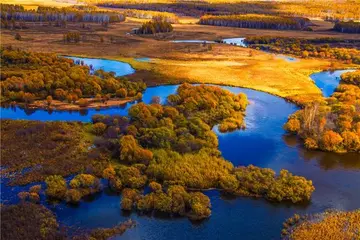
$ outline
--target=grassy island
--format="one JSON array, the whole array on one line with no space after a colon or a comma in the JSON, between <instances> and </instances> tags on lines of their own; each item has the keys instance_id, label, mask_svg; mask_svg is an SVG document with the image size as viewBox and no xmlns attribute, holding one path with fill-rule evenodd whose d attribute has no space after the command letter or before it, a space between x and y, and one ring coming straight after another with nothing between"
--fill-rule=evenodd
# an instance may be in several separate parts
<instances>
[{"instance_id":1,"label":"grassy island","mask_svg":"<svg viewBox=\"0 0 360 240\"><path fill-rule=\"evenodd\" d=\"M305 147L309 149L320 149L325 151L340 152L360 152L360 117L358 109L360 96L360 71L346 73L342 75L340 84L333 95L324 101L311 103L303 109L298 111L289 117L288 121L284 127L288 132L299 135L304 141Z\"/></svg>"},{"instance_id":2,"label":"grassy island","mask_svg":"<svg viewBox=\"0 0 360 240\"><path fill-rule=\"evenodd\" d=\"M133 82L129 81L125 78L115 76L114 73L97 70L92 75L92 66L80 65L75 64L73 60L61 57L55 54L27 52L10 48L2 48L0 52L2 68L1 75L1 102L14 102L27 105L28 107L39 108L55 108L63 110L75 110L88 107L104 107L113 105L117 105L141 98L142 92L146 89L146 85L142 82Z\"/></svg>"}]
</instances>

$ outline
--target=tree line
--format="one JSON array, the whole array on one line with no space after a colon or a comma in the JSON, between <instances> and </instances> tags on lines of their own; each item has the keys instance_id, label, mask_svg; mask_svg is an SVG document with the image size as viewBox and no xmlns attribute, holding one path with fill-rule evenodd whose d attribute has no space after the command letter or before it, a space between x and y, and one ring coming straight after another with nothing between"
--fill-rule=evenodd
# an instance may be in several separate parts
<instances>
[{"instance_id":1,"label":"tree line","mask_svg":"<svg viewBox=\"0 0 360 240\"><path fill-rule=\"evenodd\" d=\"M350 63L360 64L360 51L352 46L360 42L357 40L350 40L349 47L337 47L342 45L345 41L335 38L302 39L283 37L274 37L265 36L261 37L246 37L245 42L249 47L277 53L287 54L291 54L305 58L310 57L336 59ZM333 47L330 45L334 45Z\"/></svg>"},{"instance_id":2,"label":"tree line","mask_svg":"<svg viewBox=\"0 0 360 240\"><path fill-rule=\"evenodd\" d=\"M142 24L142 26L138 29L136 31L137 34L148 34L163 33L172 32L173 30L173 28L170 22L168 22L162 17L155 17L150 21L146 22Z\"/></svg>"},{"instance_id":3,"label":"tree line","mask_svg":"<svg viewBox=\"0 0 360 240\"><path fill-rule=\"evenodd\" d=\"M360 20L360 5L358 2L349 0L340 2L332 1L308 1L304 2L264 1L240 1L224 2L215 0L207 1L192 1L160 2L162 1L154 2L134 0L132 1L116 0L118 1L106 0L99 1L97 0L85 0L85 2L99 5L100 6L120 8L158 11L175 13L181 15L200 17L207 14L218 15L247 14L262 14L278 16L285 16L304 17L319 18L330 21L343 20Z\"/></svg>"},{"instance_id":4,"label":"tree line","mask_svg":"<svg viewBox=\"0 0 360 240\"><path fill-rule=\"evenodd\" d=\"M360 22L348 21L349 22L338 21L340 22L336 22L333 28L336 31L346 33L360 33Z\"/></svg>"},{"instance_id":5,"label":"tree line","mask_svg":"<svg viewBox=\"0 0 360 240\"><path fill-rule=\"evenodd\" d=\"M13 5L1 4L1 9L0 16L3 23L2 24L3 26L8 25L12 21L39 22L56 22L60 21L71 22L87 22L104 23L121 22L125 21L125 15L121 14L117 12L105 11L101 11L96 8L72 7L54 8L56 7L40 7L36 10L25 10L22 6Z\"/></svg>"},{"instance_id":6,"label":"tree line","mask_svg":"<svg viewBox=\"0 0 360 240\"><path fill-rule=\"evenodd\" d=\"M332 96L321 102L315 102L296 112L290 116L284 127L288 132L299 135L304 141L305 147L309 149L317 149L334 152L360 152L360 131L359 110L360 90L359 81L360 71L346 73L341 76L341 80L340 84Z\"/></svg>"},{"instance_id":7,"label":"tree line","mask_svg":"<svg viewBox=\"0 0 360 240\"><path fill-rule=\"evenodd\" d=\"M248 14L243 15L205 15L200 18L199 24L208 25L220 26L233 27L246 28L267 29L290 30L307 30L311 23L309 19L298 17L292 17L272 16L268 15Z\"/></svg>"},{"instance_id":8,"label":"tree line","mask_svg":"<svg viewBox=\"0 0 360 240\"><path fill-rule=\"evenodd\" d=\"M146 19L161 18L165 21L172 24L180 22L179 21L178 16L173 13L164 12L154 11L141 10L133 9L128 9L124 11L125 16L129 17L133 17L142 19Z\"/></svg>"},{"instance_id":9,"label":"tree line","mask_svg":"<svg viewBox=\"0 0 360 240\"><path fill-rule=\"evenodd\" d=\"M100 70L94 72L91 66L87 66L80 62L76 65L73 60L49 53L38 53L12 49L13 48L2 48L0 52L2 68L0 85L2 95L1 102L11 101L31 103L35 100L50 100L50 105L52 99L71 102L76 102L82 98L91 97L104 98L108 99L114 97L123 98L136 96L146 89L145 83L141 82L132 82L123 77L116 77L113 72L107 72ZM76 36L70 36L66 35L66 40L72 41L77 39Z\"/></svg>"}]
</instances>

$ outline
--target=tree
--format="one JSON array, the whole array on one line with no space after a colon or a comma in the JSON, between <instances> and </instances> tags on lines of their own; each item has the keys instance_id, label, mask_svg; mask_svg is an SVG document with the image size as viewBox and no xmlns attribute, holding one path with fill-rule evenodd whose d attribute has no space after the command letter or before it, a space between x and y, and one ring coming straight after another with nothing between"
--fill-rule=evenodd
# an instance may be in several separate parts
<instances>
[{"instance_id":1,"label":"tree","mask_svg":"<svg viewBox=\"0 0 360 240\"><path fill-rule=\"evenodd\" d=\"M50 105L51 107L51 104L53 100L52 96L48 95L50 96L47 96L46 100L49 107Z\"/></svg>"},{"instance_id":2,"label":"tree","mask_svg":"<svg viewBox=\"0 0 360 240\"><path fill-rule=\"evenodd\" d=\"M18 33L16 33L15 36L15 40L16 40L20 41L22 38L20 34Z\"/></svg>"},{"instance_id":3,"label":"tree","mask_svg":"<svg viewBox=\"0 0 360 240\"><path fill-rule=\"evenodd\" d=\"M92 125L92 131L94 134L99 136L104 134L105 131L107 127L104 123L99 122Z\"/></svg>"},{"instance_id":4,"label":"tree","mask_svg":"<svg viewBox=\"0 0 360 240\"><path fill-rule=\"evenodd\" d=\"M337 133L331 130L326 130L328 131L325 131L322 137L322 144L324 149L328 151L335 151L335 152L340 150L342 146L341 145L343 138Z\"/></svg>"},{"instance_id":5,"label":"tree","mask_svg":"<svg viewBox=\"0 0 360 240\"><path fill-rule=\"evenodd\" d=\"M62 176L57 175L53 175L46 178L45 181L47 188L45 192L48 197L56 199L63 199L66 193L67 189L66 181L65 180Z\"/></svg>"},{"instance_id":6,"label":"tree","mask_svg":"<svg viewBox=\"0 0 360 240\"><path fill-rule=\"evenodd\" d=\"M143 163L148 164L152 158L153 156L152 152L139 146L135 138L131 135L124 135L120 140L120 160L125 161L129 163Z\"/></svg>"},{"instance_id":7,"label":"tree","mask_svg":"<svg viewBox=\"0 0 360 240\"><path fill-rule=\"evenodd\" d=\"M297 133L300 129L300 124L301 124L299 120L296 118L292 118L290 119L289 119L287 123L284 125L284 129L289 132L293 133Z\"/></svg>"}]
</instances>

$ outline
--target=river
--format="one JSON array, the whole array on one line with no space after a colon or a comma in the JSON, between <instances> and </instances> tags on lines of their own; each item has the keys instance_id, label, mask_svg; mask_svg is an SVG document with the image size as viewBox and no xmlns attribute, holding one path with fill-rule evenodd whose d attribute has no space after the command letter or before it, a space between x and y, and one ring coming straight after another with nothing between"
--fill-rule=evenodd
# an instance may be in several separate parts
<instances>
[{"instance_id":1,"label":"river","mask_svg":"<svg viewBox=\"0 0 360 240\"><path fill-rule=\"evenodd\" d=\"M138 226L125 232L121 239L146 239L150 240L175 239L279 239L283 221L295 213L302 214L319 212L329 208L335 208L343 210L352 210L360 207L360 159L359 154L338 154L304 150L300 142L294 137L286 135L282 127L289 115L297 110L297 106L278 97L263 92L235 87L221 87L235 93L243 92L248 96L250 103L246 111L246 130L241 130L229 133L220 133L214 128L219 140L219 148L224 158L230 161L235 165L253 165L271 168L278 172L283 168L312 180L316 189L309 204L302 205L271 203L263 199L256 199L241 197L225 198L217 191L205 191L211 200L212 208L212 214L210 218L200 223L192 223L186 218L169 218L161 216L140 216L134 212L129 215L125 215L121 212L119 204L121 197L108 191L108 189L75 207L64 204L49 205L42 195L42 203L54 211L60 223L81 228L111 227L122 221L131 218L138 222ZM90 121L93 114L115 114L126 115L129 108L133 103L129 103L123 106L98 110L92 109L82 112L74 112L54 111L50 113L44 110L38 110L28 111L17 107L1 109L1 118L22 119L47 121L54 120L71 121L75 120L86 122ZM143 102L150 103L152 96L159 96L164 104L167 96L176 92L177 85L147 88L143 95ZM321 88L333 91L337 85L327 86L327 82L339 81L338 75L342 72L334 72L316 73L310 76L317 83L321 82L326 85ZM6 186L6 181L2 181L1 198L10 202L16 202L16 193L30 186L10 188ZM324 91L325 96L329 93Z\"/></svg>"}]
</instances>

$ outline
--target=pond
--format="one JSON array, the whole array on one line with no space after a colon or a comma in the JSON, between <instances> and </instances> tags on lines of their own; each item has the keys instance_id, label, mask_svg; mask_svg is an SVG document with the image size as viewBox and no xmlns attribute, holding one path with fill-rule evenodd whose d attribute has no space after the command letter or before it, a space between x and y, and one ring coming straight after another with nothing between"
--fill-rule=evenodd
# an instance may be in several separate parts
<instances>
[{"instance_id":1,"label":"pond","mask_svg":"<svg viewBox=\"0 0 360 240\"><path fill-rule=\"evenodd\" d=\"M216 43L215 41L199 40L174 40L170 42L177 43L210 43L208 44L212 43Z\"/></svg>"},{"instance_id":2,"label":"pond","mask_svg":"<svg viewBox=\"0 0 360 240\"><path fill-rule=\"evenodd\" d=\"M105 71L111 72L115 72L115 76L123 76L135 73L135 69L132 68L130 64L127 63L114 60L110 60L97 58L85 58L69 56L63 56L63 57L71 59L73 59L75 63L80 64L81 64L82 61L85 65L92 66L93 70L97 70L101 69Z\"/></svg>"},{"instance_id":3,"label":"pond","mask_svg":"<svg viewBox=\"0 0 360 240\"><path fill-rule=\"evenodd\" d=\"M226 198L217 191L205 191L210 198L212 206L212 217L200 223L193 224L186 218L166 218L158 216L140 216L135 213L124 215L120 209L120 196L113 194L107 190L95 196L90 200L82 202L78 207L72 207L62 204L47 206L55 212L59 221L64 224L83 228L110 227L129 218L137 220L138 226L125 232L121 239L147 239L151 240L174 239L174 235L178 239L279 239L283 221L295 213L301 214L319 212L329 208L335 208L345 210L352 210L360 207L360 161L359 154L343 154L343 155L305 150L295 137L286 136L282 126L286 121L288 116L299 108L295 105L275 96L263 92L235 87L221 87L235 93L243 92L248 96L250 103L246 111L246 129L228 133L220 133L215 126L214 130L219 139L219 148L224 158L230 161L235 165L253 165L271 168L278 172L283 168L312 180L316 189L309 204L302 205L282 204L271 203L265 200L241 197L233 198ZM92 115L97 113L104 114L117 114L126 115L129 108L133 103L129 103L125 106L99 110L89 110L85 113L73 112L54 112L50 114L45 111L38 110L30 114L19 108L11 109L1 109L1 118L40 120L69 120L90 121ZM162 103L166 102L166 96L176 92L177 86L173 85L148 88L143 95L143 101L148 104L153 96L160 96ZM5 186L6 182L2 182L2 199L9 197L11 202L16 200L9 195L13 196L23 188L21 187L10 188ZM322 73L313 74L312 79L323 78L323 83L331 83L335 75Z\"/></svg>"}]
</instances>

